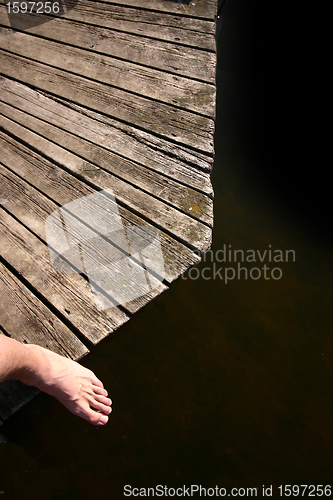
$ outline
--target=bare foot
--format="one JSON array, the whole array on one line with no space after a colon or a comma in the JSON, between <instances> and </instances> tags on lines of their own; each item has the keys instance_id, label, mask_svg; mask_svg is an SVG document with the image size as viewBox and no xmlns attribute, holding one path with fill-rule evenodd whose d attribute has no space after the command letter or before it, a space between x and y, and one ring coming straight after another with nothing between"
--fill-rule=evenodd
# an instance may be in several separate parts
<instances>
[{"instance_id":1,"label":"bare foot","mask_svg":"<svg viewBox=\"0 0 333 500\"><path fill-rule=\"evenodd\" d=\"M111 407L112 401L107 397L108 393L103 387L102 382L95 376L93 372L87 369L76 362L36 345L26 343L26 347L32 350L38 356L38 367L33 375L29 376L28 379L23 381L29 385L33 385L42 391L56 398L68 409L74 414L81 417L94 425L105 425L108 421L108 416L112 411Z\"/></svg>"}]
</instances>

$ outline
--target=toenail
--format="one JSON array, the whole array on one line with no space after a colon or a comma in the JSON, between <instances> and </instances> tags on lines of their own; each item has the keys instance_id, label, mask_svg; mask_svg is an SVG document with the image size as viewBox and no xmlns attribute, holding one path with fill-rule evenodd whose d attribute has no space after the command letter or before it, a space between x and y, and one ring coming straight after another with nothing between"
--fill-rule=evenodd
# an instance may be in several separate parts
<instances>
[{"instance_id":1,"label":"toenail","mask_svg":"<svg viewBox=\"0 0 333 500\"><path fill-rule=\"evenodd\" d=\"M108 418L105 414L104 416L102 416L99 422L100 425L103 425L107 423L108 422Z\"/></svg>"}]
</instances>

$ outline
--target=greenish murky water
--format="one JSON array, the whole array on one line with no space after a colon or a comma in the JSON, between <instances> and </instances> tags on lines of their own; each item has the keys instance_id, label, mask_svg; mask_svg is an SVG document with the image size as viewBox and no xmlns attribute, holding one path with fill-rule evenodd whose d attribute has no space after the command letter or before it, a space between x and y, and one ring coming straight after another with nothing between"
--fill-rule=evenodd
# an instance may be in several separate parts
<instances>
[{"instance_id":1,"label":"greenish murky water","mask_svg":"<svg viewBox=\"0 0 333 500\"><path fill-rule=\"evenodd\" d=\"M127 324L95 348L83 362L102 379L113 401L113 412L106 428L96 428L73 416L52 398L42 394L6 423L3 431L12 444L0 445L3 498L42 500L51 498L76 499L122 499L125 484L140 488L160 485L177 488L194 484L209 488L257 488L260 497L263 486L273 485L273 497L279 498L278 486L288 484L327 485L332 479L333 412L332 395L333 316L332 311L332 264L328 202L320 190L326 182L316 179L319 172L313 163L312 178L306 178L302 167L308 144L302 143L303 155L293 133L297 126L295 118L299 110L288 57L283 58L269 36L269 17L262 35L256 8L252 11L242 0L229 0L225 7L218 47L218 98L216 136L216 161L212 177L215 191L214 263L207 258L192 275L195 279L178 280L169 290L140 312ZM259 252L264 261L241 263L248 271L225 283L216 272L223 266L237 270L237 262L217 262L223 248ZM285 255L286 250L294 250L295 260L269 262L269 249L272 256ZM262 269L265 264L270 270L264 278Z\"/></svg>"}]
</instances>

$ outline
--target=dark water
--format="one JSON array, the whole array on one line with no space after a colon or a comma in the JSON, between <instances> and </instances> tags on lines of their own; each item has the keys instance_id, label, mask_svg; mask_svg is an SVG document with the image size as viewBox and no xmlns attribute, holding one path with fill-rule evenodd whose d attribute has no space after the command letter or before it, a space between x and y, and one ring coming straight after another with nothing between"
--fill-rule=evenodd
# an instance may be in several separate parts
<instances>
[{"instance_id":1,"label":"dark water","mask_svg":"<svg viewBox=\"0 0 333 500\"><path fill-rule=\"evenodd\" d=\"M273 485L273 497L279 498L278 485L328 485L332 479L333 395L332 361L333 345L331 227L326 185L304 135L298 136L306 127L298 94L298 68L294 64L293 53L281 52L278 24L254 2L249 6L243 0L229 0L225 6L218 47L218 97L216 135L216 161L212 178L215 192L214 252L226 248L267 252L265 261L242 263L250 273L251 268L276 267L283 273L280 279L254 279L233 279L226 283L220 279L178 280L169 290L140 312L127 324L95 348L83 362L102 379L113 400L113 412L106 428L96 428L73 416L52 398L42 394L5 424L4 432L11 443L0 447L3 498L42 500L51 498L76 499L122 499L124 485L149 488L161 485L176 488L194 484L209 488L257 488L260 497L264 486ZM295 262L268 262L269 250L295 251ZM209 259L198 267L200 272L207 266L206 277L212 276L213 264ZM227 266L237 270L237 263L218 263L215 258L216 269ZM283 38L288 34L288 22L283 23ZM312 170L306 175L305 163L310 161Z\"/></svg>"}]
</instances>

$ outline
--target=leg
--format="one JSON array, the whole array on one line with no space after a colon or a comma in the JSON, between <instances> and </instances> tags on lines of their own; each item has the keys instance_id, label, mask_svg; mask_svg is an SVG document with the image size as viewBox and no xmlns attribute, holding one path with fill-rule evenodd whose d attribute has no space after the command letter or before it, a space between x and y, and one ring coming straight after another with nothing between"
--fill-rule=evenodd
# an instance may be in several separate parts
<instances>
[{"instance_id":1,"label":"leg","mask_svg":"<svg viewBox=\"0 0 333 500\"><path fill-rule=\"evenodd\" d=\"M73 361L36 345L28 344L22 344L0 334L0 382L4 380L19 380L28 385L36 387L57 399L74 414L79 416L95 425L103 425L107 423L108 416L111 412L111 401L107 396L107 391L103 388L103 384L92 372Z\"/></svg>"}]
</instances>

